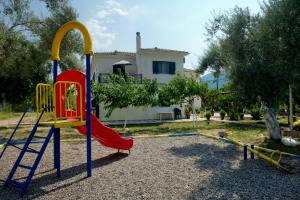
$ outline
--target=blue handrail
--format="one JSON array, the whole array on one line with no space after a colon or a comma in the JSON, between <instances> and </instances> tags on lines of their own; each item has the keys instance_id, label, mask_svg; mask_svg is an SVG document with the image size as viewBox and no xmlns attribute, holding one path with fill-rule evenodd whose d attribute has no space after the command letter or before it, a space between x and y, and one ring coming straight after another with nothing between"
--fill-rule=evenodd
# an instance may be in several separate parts
<instances>
[{"instance_id":1,"label":"blue handrail","mask_svg":"<svg viewBox=\"0 0 300 200\"><path fill-rule=\"evenodd\" d=\"M24 117L27 112L27 110L25 110L20 119L18 123L10 137L6 143L3 150L0 155L0 159L1 159L7 147L10 143L10 141L11 141L13 137L16 132L16 131L21 123Z\"/></svg>"}]
</instances>

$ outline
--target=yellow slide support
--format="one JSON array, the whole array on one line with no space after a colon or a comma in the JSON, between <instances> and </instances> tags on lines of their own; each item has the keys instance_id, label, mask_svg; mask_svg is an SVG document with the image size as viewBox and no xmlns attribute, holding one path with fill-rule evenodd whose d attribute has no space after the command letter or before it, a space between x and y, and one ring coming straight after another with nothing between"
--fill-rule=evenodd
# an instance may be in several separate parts
<instances>
[{"instance_id":1,"label":"yellow slide support","mask_svg":"<svg viewBox=\"0 0 300 200\"><path fill-rule=\"evenodd\" d=\"M65 34L69 31L73 29L77 29L82 33L84 41L84 53L87 55L93 55L92 44L91 36L90 35L86 27L81 23L77 21L70 21L59 28L58 31L57 31L52 44L52 48L51 59L59 61L60 59L59 54L59 50L61 42Z\"/></svg>"}]
</instances>

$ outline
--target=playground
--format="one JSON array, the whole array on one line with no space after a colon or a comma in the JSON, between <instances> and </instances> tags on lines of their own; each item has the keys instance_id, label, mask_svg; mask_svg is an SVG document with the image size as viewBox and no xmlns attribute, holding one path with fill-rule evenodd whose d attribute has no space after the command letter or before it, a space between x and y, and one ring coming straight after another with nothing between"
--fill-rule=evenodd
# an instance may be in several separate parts
<instances>
[{"instance_id":1,"label":"playground","mask_svg":"<svg viewBox=\"0 0 300 200\"><path fill-rule=\"evenodd\" d=\"M95 141L92 142L93 166L93 177L86 178L85 142L62 142L61 147L62 160L61 167L61 178L56 178L56 172L53 168L53 145L49 145L32 181L31 186L24 198L35 199L133 199L236 199L300 199L300 188L299 184L300 178L299 173L290 175L278 170L261 159L243 161L242 149L234 145L201 136L190 136L188 137L142 139L136 139L134 149L130 154L116 154L116 150L103 147ZM2 165L4 168L0 178L2 180L6 178L15 158L18 156L13 148L9 148L3 161L8 165ZM1 199L18 199L18 194L14 188L0 191ZM24 177L28 172L24 170L20 170L17 175L18 179ZM34 158L26 158L26 162L30 162ZM32 146L35 147L40 146L40 143Z\"/></svg>"},{"instance_id":2,"label":"playground","mask_svg":"<svg viewBox=\"0 0 300 200\"><path fill-rule=\"evenodd\" d=\"M242 143L233 139L226 138L228 133L223 131L218 132L214 135L207 135L193 125L193 129L184 129L185 124L181 123L182 129L176 128L172 129L166 128L157 129L158 133L153 135L121 135L119 131L103 124L91 111L91 95L90 60L93 53L90 35L84 25L76 21L71 21L62 26L57 32L52 44L53 76L53 83L39 83L36 87L35 123L28 124L31 130L27 137L22 139L21 145L13 139L23 121L26 111L22 115L5 144L1 145L1 165L0 185L3 189L0 194L2 199L14 199L21 197L32 199L130 199L276 199L300 199L300 173L289 174L290 168L282 164L282 156L288 156L299 159L299 155L262 148ZM59 52L60 44L65 34L72 29L77 29L82 33L84 40L84 52L86 56L85 73L75 70L62 71L58 73ZM63 140L61 128L67 128L77 134L83 135L80 139L67 142ZM257 150L263 150L272 155L263 154ZM182 133L185 130L194 130L190 133ZM37 130L43 126L42 133ZM250 154L252 159L247 159Z\"/></svg>"}]
</instances>

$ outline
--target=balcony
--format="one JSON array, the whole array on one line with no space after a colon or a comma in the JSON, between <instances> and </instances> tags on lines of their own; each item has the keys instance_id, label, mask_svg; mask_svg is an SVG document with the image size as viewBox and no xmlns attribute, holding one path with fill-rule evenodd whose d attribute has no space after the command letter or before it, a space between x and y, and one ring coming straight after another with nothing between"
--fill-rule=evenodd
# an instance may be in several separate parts
<instances>
[{"instance_id":1,"label":"balcony","mask_svg":"<svg viewBox=\"0 0 300 200\"><path fill-rule=\"evenodd\" d=\"M98 80L99 83L107 83L107 77L111 74L109 73L99 73ZM137 80L138 80L139 83L143 83L142 82L143 77L142 74L127 74L130 76Z\"/></svg>"}]
</instances>

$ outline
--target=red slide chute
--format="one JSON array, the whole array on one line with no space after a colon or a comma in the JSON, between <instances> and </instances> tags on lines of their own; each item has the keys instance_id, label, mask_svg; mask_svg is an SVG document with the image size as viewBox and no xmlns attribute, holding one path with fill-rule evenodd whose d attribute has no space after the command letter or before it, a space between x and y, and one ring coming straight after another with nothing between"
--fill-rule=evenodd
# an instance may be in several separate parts
<instances>
[{"instance_id":1,"label":"red slide chute","mask_svg":"<svg viewBox=\"0 0 300 200\"><path fill-rule=\"evenodd\" d=\"M92 137L98 141L103 145L107 147L123 150L130 150L133 146L133 139L129 138L124 138L119 135L116 131L104 125L95 115L91 113L91 131ZM57 76L57 81L66 81L77 82L81 84L82 90L82 94L78 94L78 98L83 98L81 102L84 102L82 107L84 115L83 117L85 120L85 112L86 114L85 105L86 100L85 87L85 74L79 71L75 70L70 70L63 72ZM56 91L58 95L56 96L57 108L60 107L63 111L57 111L57 116L59 116L59 113L66 113L65 106L57 106L60 102L64 103L64 95L66 91L63 90L63 93L60 88L60 91ZM75 128L81 133L86 135L86 125L82 126L76 126ZM78 99L76 103L80 102ZM77 108L81 106L77 105ZM73 118L69 120L74 120ZM76 111L79 112L79 110Z\"/></svg>"}]
</instances>

